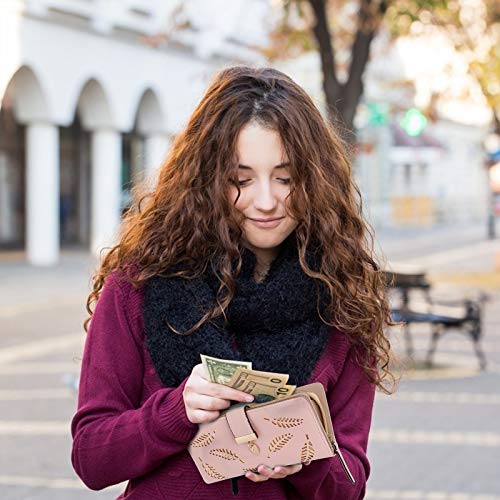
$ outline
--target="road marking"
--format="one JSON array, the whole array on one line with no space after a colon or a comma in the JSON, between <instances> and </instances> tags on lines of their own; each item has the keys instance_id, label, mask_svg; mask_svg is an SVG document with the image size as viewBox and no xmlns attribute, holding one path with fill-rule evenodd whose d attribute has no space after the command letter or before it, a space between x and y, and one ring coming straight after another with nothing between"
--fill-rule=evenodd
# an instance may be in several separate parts
<instances>
[{"instance_id":1,"label":"road marking","mask_svg":"<svg viewBox=\"0 0 500 500\"><path fill-rule=\"evenodd\" d=\"M70 422L68 421L0 421L0 435L8 435L12 436L19 435L70 435Z\"/></svg>"},{"instance_id":2,"label":"road marking","mask_svg":"<svg viewBox=\"0 0 500 500\"><path fill-rule=\"evenodd\" d=\"M438 340L437 351L449 351L465 353L471 353L473 349L473 341L464 339L462 340L448 340L446 338ZM421 349L426 351L429 348L431 336L431 332L426 332L428 339L412 338L412 344L415 349ZM480 344L483 349L489 353L496 353L500 352L500 341L494 341L490 340L490 342L480 341ZM403 338L399 338L396 342L392 338L391 343L393 347L397 346L405 349L406 346ZM423 336L423 334L418 334Z\"/></svg>"},{"instance_id":3,"label":"road marking","mask_svg":"<svg viewBox=\"0 0 500 500\"><path fill-rule=\"evenodd\" d=\"M79 359L73 363L67 362L31 362L1 365L0 366L0 375L25 375L42 374L65 373L79 373L81 369L81 359Z\"/></svg>"},{"instance_id":4,"label":"road marking","mask_svg":"<svg viewBox=\"0 0 500 500\"><path fill-rule=\"evenodd\" d=\"M76 295L74 296L67 296L63 298L59 297L54 297L47 299L26 303L0 306L0 319L5 319L14 317L23 314L37 311L54 309L56 307L81 304L85 301L85 297L82 295Z\"/></svg>"},{"instance_id":5,"label":"road marking","mask_svg":"<svg viewBox=\"0 0 500 500\"><path fill-rule=\"evenodd\" d=\"M391 261L389 268L397 269L398 266L409 265L427 269L434 268L440 266L472 257L476 260L482 256L489 256L492 251L498 251L500 248L498 242L494 241L485 241L465 246L458 248L445 250L432 253L417 257L406 259L403 261Z\"/></svg>"},{"instance_id":6,"label":"road marking","mask_svg":"<svg viewBox=\"0 0 500 500\"><path fill-rule=\"evenodd\" d=\"M78 479L66 478L51 478L27 476L0 475L0 484L7 486L26 486L36 488L63 489L88 489L84 483ZM124 490L126 486L126 482L124 482L119 484L110 486L101 491Z\"/></svg>"},{"instance_id":7,"label":"road marking","mask_svg":"<svg viewBox=\"0 0 500 500\"><path fill-rule=\"evenodd\" d=\"M440 403L473 404L496 405L500 405L500 395L491 393L441 392L433 392L401 391L389 396L381 393L377 393L377 400L388 401L392 400L423 403Z\"/></svg>"},{"instance_id":8,"label":"road marking","mask_svg":"<svg viewBox=\"0 0 500 500\"><path fill-rule=\"evenodd\" d=\"M417 444L475 446L490 447L500 447L500 434L489 432L470 432L448 431L397 430L385 429L373 429L370 434L370 439L376 442L398 444Z\"/></svg>"},{"instance_id":9,"label":"road marking","mask_svg":"<svg viewBox=\"0 0 500 500\"><path fill-rule=\"evenodd\" d=\"M441 491L402 490L374 490L368 489L367 493L365 497L368 500L373 499L394 500L479 500L500 500L500 496L496 495L478 493L480 494L457 493Z\"/></svg>"},{"instance_id":10,"label":"road marking","mask_svg":"<svg viewBox=\"0 0 500 500\"><path fill-rule=\"evenodd\" d=\"M500 405L500 395L491 393L475 393L431 392L411 392L397 392L392 395L377 393L377 401L381 400L385 402L394 401L399 401L419 403L466 404L495 405ZM17 400L48 399L72 399L75 393L69 388L58 388L21 389L9 390L0 390L0 400Z\"/></svg>"},{"instance_id":11,"label":"road marking","mask_svg":"<svg viewBox=\"0 0 500 500\"><path fill-rule=\"evenodd\" d=\"M68 388L46 388L44 389L27 389L5 390L0 390L0 401L32 400L39 399L43 400L56 399L71 399L74 397L74 393Z\"/></svg>"},{"instance_id":12,"label":"road marking","mask_svg":"<svg viewBox=\"0 0 500 500\"><path fill-rule=\"evenodd\" d=\"M60 335L32 341L0 349L0 364L14 362L23 359L49 354L79 345L83 345L85 338L84 333L70 333L72 334Z\"/></svg>"},{"instance_id":13,"label":"road marking","mask_svg":"<svg viewBox=\"0 0 500 500\"><path fill-rule=\"evenodd\" d=\"M439 368L435 367L431 369L424 369L406 370L403 374L403 379L412 380L435 380L455 378L470 378L479 376L480 372L479 368L471 367L453 367ZM487 370L490 372L493 370L489 369Z\"/></svg>"},{"instance_id":14,"label":"road marking","mask_svg":"<svg viewBox=\"0 0 500 500\"><path fill-rule=\"evenodd\" d=\"M434 357L434 366L431 368L423 368L411 369L411 363L407 358L406 354L395 349L396 356L401 366L397 368L403 371L402 378L412 380L422 380L456 378L462 378L479 377L484 373L489 374L493 373L495 374L500 373L500 365L488 360L485 372L481 372L477 358L472 353L468 356L461 354L449 353L437 351ZM419 352L414 358L418 361L423 361L423 356ZM403 365L407 365L406 369Z\"/></svg>"}]
</instances>

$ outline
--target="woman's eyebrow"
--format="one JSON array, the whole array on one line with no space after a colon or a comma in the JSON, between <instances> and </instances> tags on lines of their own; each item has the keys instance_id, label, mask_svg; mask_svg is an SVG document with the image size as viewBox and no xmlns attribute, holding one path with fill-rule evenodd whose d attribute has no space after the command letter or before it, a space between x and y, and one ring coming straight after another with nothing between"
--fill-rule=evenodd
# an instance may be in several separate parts
<instances>
[{"instance_id":1,"label":"woman's eyebrow","mask_svg":"<svg viewBox=\"0 0 500 500\"><path fill-rule=\"evenodd\" d=\"M290 165L290 162L283 162L285 163L281 163L275 166L274 169L286 168L286 167ZM252 170L252 167L246 165L240 164L237 167L241 169Z\"/></svg>"}]
</instances>

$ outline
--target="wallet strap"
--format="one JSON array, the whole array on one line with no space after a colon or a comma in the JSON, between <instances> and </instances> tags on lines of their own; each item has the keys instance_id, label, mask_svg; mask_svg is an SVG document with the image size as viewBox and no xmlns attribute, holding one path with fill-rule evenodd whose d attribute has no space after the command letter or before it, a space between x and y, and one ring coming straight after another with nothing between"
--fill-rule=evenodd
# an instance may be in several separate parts
<instances>
[{"instance_id":1,"label":"wallet strap","mask_svg":"<svg viewBox=\"0 0 500 500\"><path fill-rule=\"evenodd\" d=\"M251 441L256 440L257 436L250 423L246 414L246 404L242 403L243 404L237 404L231 407L225 414L228 425L234 437L237 444L242 444Z\"/></svg>"},{"instance_id":2,"label":"wallet strap","mask_svg":"<svg viewBox=\"0 0 500 500\"><path fill-rule=\"evenodd\" d=\"M248 406L244 403L234 405L224 413L229 427L234 437L237 444L240 444L255 440L257 439L257 435L251 425L246 414L246 410ZM321 413L321 417L324 429L327 430L327 417L325 413L325 409L322 404L318 396L314 393L309 391L305 393L316 403L319 408Z\"/></svg>"}]
</instances>

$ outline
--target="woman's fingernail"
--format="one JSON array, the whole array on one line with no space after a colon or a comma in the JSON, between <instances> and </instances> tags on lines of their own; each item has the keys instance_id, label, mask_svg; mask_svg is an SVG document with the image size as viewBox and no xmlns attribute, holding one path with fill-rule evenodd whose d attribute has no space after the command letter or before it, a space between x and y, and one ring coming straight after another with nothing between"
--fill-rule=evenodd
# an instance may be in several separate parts
<instances>
[{"instance_id":1,"label":"woman's fingernail","mask_svg":"<svg viewBox=\"0 0 500 500\"><path fill-rule=\"evenodd\" d=\"M254 397L250 395L248 396L245 397L245 398L247 402L250 402L254 400Z\"/></svg>"}]
</instances>

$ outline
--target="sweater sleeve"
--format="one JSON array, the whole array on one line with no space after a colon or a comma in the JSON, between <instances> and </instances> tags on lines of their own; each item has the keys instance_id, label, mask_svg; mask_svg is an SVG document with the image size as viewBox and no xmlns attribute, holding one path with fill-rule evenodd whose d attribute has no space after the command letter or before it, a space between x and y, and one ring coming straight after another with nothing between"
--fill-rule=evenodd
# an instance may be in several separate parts
<instances>
[{"instance_id":1,"label":"sweater sleeve","mask_svg":"<svg viewBox=\"0 0 500 500\"><path fill-rule=\"evenodd\" d=\"M188 421L182 395L187 378L176 388L163 388L155 392L141 405L141 398L144 365L140 337L127 317L127 295L116 277L110 275L107 279L96 306L87 334L83 356L78 395L78 408L70 423L73 440L71 459L76 473L89 488L97 490L143 475L155 468L166 458L184 450L197 431L198 426Z\"/></svg>"},{"instance_id":2,"label":"sweater sleeve","mask_svg":"<svg viewBox=\"0 0 500 500\"><path fill-rule=\"evenodd\" d=\"M348 479L337 456L312 462L297 473L285 478L291 485L296 498L322 500L340 499L345 500L356 500L364 498L367 480L370 472L370 465L366 454L375 392L375 385L371 383L362 368L354 360L354 352L351 348L339 378L328 395L328 399L335 435L342 454L355 480L355 484L351 483Z\"/></svg>"}]
</instances>

